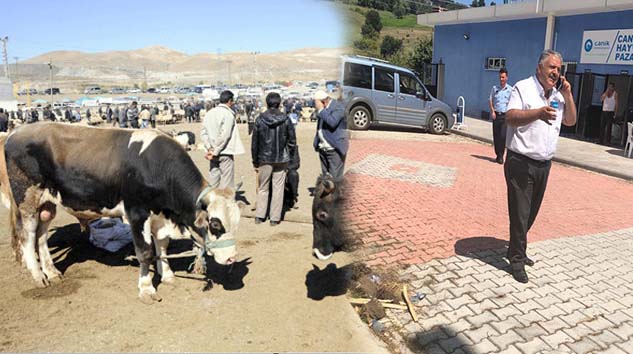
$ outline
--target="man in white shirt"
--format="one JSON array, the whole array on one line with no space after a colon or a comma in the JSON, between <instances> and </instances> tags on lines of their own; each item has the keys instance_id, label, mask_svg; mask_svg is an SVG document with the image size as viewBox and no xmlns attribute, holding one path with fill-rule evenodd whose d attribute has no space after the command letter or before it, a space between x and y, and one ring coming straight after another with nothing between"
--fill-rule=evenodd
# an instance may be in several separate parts
<instances>
[{"instance_id":1,"label":"man in white shirt","mask_svg":"<svg viewBox=\"0 0 633 354\"><path fill-rule=\"evenodd\" d=\"M537 215L545 192L552 159L555 152L561 125L572 126L576 124L576 108L571 91L571 85L564 77L560 76L562 61L561 53L551 50L545 50L540 56L535 75L529 78L516 83L511 94L507 107L506 122L508 126L506 144L508 151L504 167L508 196L508 204L510 224L510 240L507 256L511 265L513 278L522 283L528 283L528 277L525 271L525 265L531 266L535 263L526 256L527 233L533 224Z\"/></svg>"},{"instance_id":2,"label":"man in white shirt","mask_svg":"<svg viewBox=\"0 0 633 354\"><path fill-rule=\"evenodd\" d=\"M600 128L599 141L600 145L605 144L605 137L606 139L606 145L609 145L611 140L612 125L614 121L616 114L618 103L618 96L615 90L615 85L612 81L608 86L607 90L601 95L602 107L602 111L600 123Z\"/></svg>"}]
</instances>

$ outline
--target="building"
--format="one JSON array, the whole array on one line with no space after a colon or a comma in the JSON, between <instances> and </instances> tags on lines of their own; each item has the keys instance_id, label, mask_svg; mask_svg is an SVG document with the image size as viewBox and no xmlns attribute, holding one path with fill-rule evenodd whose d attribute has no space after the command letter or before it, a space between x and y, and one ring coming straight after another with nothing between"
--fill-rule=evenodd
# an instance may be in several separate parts
<instances>
[{"instance_id":1,"label":"building","mask_svg":"<svg viewBox=\"0 0 633 354\"><path fill-rule=\"evenodd\" d=\"M578 121L577 126L563 129L563 133L585 139L592 139L598 137L600 109L600 96L610 81L615 83L620 99L616 121L621 122L614 132L622 143L625 138L623 121L633 121L633 11L633 0L535 0L492 6L418 15L418 24L434 26L434 42L433 62L443 64L442 99L455 108L458 97L463 96L466 101L466 116L488 118L488 98L492 86L498 83L498 69L504 66L508 69L510 85L535 73L538 55L545 49L554 49L562 54L564 61L563 72L571 83L578 110Z\"/></svg>"}]
</instances>

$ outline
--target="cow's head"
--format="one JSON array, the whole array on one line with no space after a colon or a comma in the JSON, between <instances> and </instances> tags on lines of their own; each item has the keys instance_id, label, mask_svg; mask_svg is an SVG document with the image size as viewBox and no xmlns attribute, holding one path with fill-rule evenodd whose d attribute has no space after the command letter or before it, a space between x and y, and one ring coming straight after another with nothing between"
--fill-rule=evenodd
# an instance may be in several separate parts
<instances>
[{"instance_id":1,"label":"cow's head","mask_svg":"<svg viewBox=\"0 0 633 354\"><path fill-rule=\"evenodd\" d=\"M222 190L217 189L209 191L202 195L198 203L198 207L194 224L198 231L206 234L205 245L207 253L213 255L214 259L218 264L227 265L234 263L237 259L237 254L235 240L241 213L239 204L235 200L235 192L231 189L226 189Z\"/></svg>"},{"instance_id":2,"label":"cow's head","mask_svg":"<svg viewBox=\"0 0 633 354\"><path fill-rule=\"evenodd\" d=\"M341 190L341 186L339 181L335 181L331 175L319 176L315 187L312 211L313 223L313 253L318 259L323 260L329 259L334 251L340 248L343 244L343 236L339 219L340 215L339 209Z\"/></svg>"}]
</instances>

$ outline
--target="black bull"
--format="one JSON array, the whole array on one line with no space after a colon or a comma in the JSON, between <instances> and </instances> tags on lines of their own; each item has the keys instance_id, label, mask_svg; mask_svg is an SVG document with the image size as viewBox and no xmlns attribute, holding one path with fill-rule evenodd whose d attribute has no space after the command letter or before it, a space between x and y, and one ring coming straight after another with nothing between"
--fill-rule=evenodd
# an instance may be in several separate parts
<instances>
[{"instance_id":1,"label":"black bull","mask_svg":"<svg viewBox=\"0 0 633 354\"><path fill-rule=\"evenodd\" d=\"M348 245L349 241L344 233L343 224L341 213L343 198L342 198L344 186L342 181L337 181L330 175L319 176L315 188L312 208L313 228L313 254L321 260L326 260L331 257L332 253L341 249Z\"/></svg>"}]
</instances>

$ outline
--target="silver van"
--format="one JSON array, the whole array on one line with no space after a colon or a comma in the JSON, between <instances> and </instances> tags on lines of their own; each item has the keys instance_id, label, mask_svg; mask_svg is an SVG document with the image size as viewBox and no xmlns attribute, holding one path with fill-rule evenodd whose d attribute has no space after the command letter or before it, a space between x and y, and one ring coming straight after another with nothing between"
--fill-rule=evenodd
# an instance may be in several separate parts
<instances>
[{"instance_id":1,"label":"silver van","mask_svg":"<svg viewBox=\"0 0 633 354\"><path fill-rule=\"evenodd\" d=\"M391 64L380 59L358 56L343 56L342 61L341 79L344 98L347 102L346 111L348 119L348 128L359 130L367 130L371 123L384 123L425 128L433 134L442 134L454 124L454 118L450 106L432 96L419 79L411 70Z\"/></svg>"}]
</instances>

